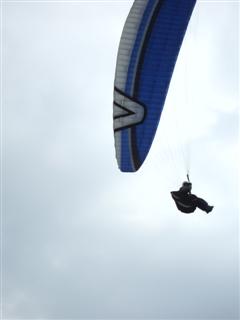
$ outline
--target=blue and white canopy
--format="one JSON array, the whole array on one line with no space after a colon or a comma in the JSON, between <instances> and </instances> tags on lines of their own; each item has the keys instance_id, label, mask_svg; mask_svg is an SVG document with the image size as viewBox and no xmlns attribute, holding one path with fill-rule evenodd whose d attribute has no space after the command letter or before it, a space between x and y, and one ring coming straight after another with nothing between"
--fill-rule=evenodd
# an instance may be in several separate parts
<instances>
[{"instance_id":1,"label":"blue and white canopy","mask_svg":"<svg viewBox=\"0 0 240 320\"><path fill-rule=\"evenodd\" d=\"M133 172L138 170L144 161L148 153L154 138L164 104L174 68L177 58L196 0L135 0L129 14L124 27L119 47L115 78L113 113L116 156L120 170L124 172Z\"/></svg>"}]
</instances>

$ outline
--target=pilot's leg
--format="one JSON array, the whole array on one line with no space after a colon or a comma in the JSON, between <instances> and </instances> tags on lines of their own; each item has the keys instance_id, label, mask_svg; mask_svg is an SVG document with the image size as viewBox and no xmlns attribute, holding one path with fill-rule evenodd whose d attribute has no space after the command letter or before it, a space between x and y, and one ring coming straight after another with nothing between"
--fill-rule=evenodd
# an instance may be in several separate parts
<instances>
[{"instance_id":1,"label":"pilot's leg","mask_svg":"<svg viewBox=\"0 0 240 320\"><path fill-rule=\"evenodd\" d=\"M201 198L197 198L194 200L194 204L200 209L208 213L209 212L211 211L213 207L209 206L207 202L203 199Z\"/></svg>"}]
</instances>

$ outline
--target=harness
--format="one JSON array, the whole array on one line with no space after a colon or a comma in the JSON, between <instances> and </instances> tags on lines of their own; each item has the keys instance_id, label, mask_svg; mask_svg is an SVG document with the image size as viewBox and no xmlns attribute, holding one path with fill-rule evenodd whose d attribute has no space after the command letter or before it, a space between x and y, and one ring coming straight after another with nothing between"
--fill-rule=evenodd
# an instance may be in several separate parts
<instances>
[{"instance_id":1,"label":"harness","mask_svg":"<svg viewBox=\"0 0 240 320\"><path fill-rule=\"evenodd\" d=\"M172 198L173 198L178 209L182 212L187 213L191 213L195 211L196 207L196 206L190 203L184 203L184 199L178 195L177 196L175 191L171 192Z\"/></svg>"}]
</instances>

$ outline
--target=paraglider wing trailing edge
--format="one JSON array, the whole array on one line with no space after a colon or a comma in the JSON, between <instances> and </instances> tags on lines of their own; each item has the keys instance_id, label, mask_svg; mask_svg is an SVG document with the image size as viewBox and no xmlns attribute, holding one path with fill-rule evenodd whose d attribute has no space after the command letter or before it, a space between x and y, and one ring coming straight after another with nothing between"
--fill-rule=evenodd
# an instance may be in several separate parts
<instances>
[{"instance_id":1,"label":"paraglider wing trailing edge","mask_svg":"<svg viewBox=\"0 0 240 320\"><path fill-rule=\"evenodd\" d=\"M135 172L141 167L151 147L158 125L161 115L174 68L177 58L196 0L135 0L125 23L122 34L118 51L116 70L115 74L113 112L113 122L116 156L119 168L122 172Z\"/></svg>"}]
</instances>

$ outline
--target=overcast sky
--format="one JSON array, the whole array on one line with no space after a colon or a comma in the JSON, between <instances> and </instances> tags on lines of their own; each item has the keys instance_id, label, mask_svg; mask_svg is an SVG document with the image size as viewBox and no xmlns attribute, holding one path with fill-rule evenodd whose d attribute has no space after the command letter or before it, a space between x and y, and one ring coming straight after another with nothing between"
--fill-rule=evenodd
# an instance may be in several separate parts
<instances>
[{"instance_id":1,"label":"overcast sky","mask_svg":"<svg viewBox=\"0 0 240 320\"><path fill-rule=\"evenodd\" d=\"M239 240L238 209L238 111L239 5L237 1L199 1L196 6L177 63L159 128L148 158L138 173L132 174L121 173L116 165L112 127L113 84L117 51L123 26L133 1L84 1L76 3L29 1L5 1L2 5L3 102L2 106L3 118L3 226L3 317L7 319L94 319L98 318L115 319L239 319ZM169 192L178 188L185 176L186 168L190 169L194 193L204 198L216 207L209 216L198 210L194 214L185 215L177 211Z\"/></svg>"}]
</instances>

